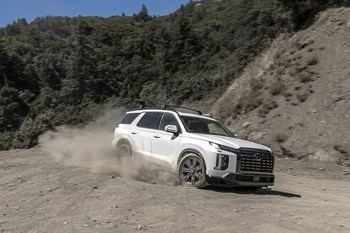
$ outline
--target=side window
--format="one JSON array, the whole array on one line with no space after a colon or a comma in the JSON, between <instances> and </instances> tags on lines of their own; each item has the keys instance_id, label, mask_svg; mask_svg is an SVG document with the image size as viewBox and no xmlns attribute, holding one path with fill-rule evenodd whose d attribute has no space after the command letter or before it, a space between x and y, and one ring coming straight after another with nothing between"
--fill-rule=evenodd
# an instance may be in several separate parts
<instances>
[{"instance_id":1,"label":"side window","mask_svg":"<svg viewBox=\"0 0 350 233\"><path fill-rule=\"evenodd\" d=\"M173 125L177 126L178 130L180 130L181 129L179 124L176 118L172 114L166 113L163 116L163 117L160 124L160 129L163 130L165 129L165 126L169 125Z\"/></svg>"},{"instance_id":2,"label":"side window","mask_svg":"<svg viewBox=\"0 0 350 233\"><path fill-rule=\"evenodd\" d=\"M140 115L140 113L128 113L130 114L126 114L120 124L130 124L135 120L138 115Z\"/></svg>"},{"instance_id":3,"label":"side window","mask_svg":"<svg viewBox=\"0 0 350 233\"><path fill-rule=\"evenodd\" d=\"M160 119L162 115L162 113L158 112L147 112L141 119L138 123L137 126L140 127L154 129L158 129Z\"/></svg>"}]
</instances>

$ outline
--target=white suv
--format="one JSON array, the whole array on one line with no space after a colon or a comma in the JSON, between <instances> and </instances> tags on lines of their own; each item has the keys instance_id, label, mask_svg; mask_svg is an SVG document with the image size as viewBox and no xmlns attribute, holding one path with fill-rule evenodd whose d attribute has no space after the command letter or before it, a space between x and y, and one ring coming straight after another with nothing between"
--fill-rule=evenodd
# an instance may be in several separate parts
<instances>
[{"instance_id":1,"label":"white suv","mask_svg":"<svg viewBox=\"0 0 350 233\"><path fill-rule=\"evenodd\" d=\"M255 188L274 185L275 176L273 175L274 161L274 156L270 148L256 143L240 139L221 123L211 117L203 116L200 111L178 106L165 105L160 109L145 109L141 106L139 110L127 112L120 124L116 127L112 144L120 152L125 155L133 156L138 155L149 156L169 163L173 169L177 171L179 179L183 185L201 188L208 185L243 186ZM195 110L195 114L179 112L171 109L178 109Z\"/></svg>"}]
</instances>

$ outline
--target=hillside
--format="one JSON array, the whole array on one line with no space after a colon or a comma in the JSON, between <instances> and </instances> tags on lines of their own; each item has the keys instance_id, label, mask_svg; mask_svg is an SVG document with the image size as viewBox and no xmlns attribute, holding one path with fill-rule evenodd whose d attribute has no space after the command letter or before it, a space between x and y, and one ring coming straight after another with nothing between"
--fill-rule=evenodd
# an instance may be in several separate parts
<instances>
[{"instance_id":1,"label":"hillside","mask_svg":"<svg viewBox=\"0 0 350 233\"><path fill-rule=\"evenodd\" d=\"M0 150L15 148L28 148L37 145L39 135L62 125L83 126L97 117L106 106L134 108L141 103L151 106L159 106L165 103L195 106L214 115L227 123L239 136L271 145L278 154L296 157L314 157L331 158L343 163L349 154L348 137L346 133L348 126L348 43L348 10L339 6L350 6L350 0L295 1L281 0L226 0L222 1L207 0L199 2L191 1L170 15L159 17L149 15L145 6L134 16L90 17L41 17L28 24L23 18L4 28L0 28ZM328 8L327 13L316 14Z\"/></svg>"},{"instance_id":2,"label":"hillside","mask_svg":"<svg viewBox=\"0 0 350 233\"><path fill-rule=\"evenodd\" d=\"M350 22L350 8L335 8L324 11L317 15L313 24L306 28L292 34L283 34L273 42L269 49L262 54L253 62L249 64L241 76L233 81L233 82L220 99L213 103L212 114L225 121L239 136L270 145L278 154L301 159L317 159L323 161L331 161L350 166Z\"/></svg>"},{"instance_id":3,"label":"hillside","mask_svg":"<svg viewBox=\"0 0 350 233\"><path fill-rule=\"evenodd\" d=\"M0 144L0 149L32 147L37 144L37 139L40 134L57 126L65 124L73 125L86 123L87 119L92 119L100 107L106 104L131 108L143 103L149 106L159 106L165 103L180 104L184 101L196 101L224 90L234 77L242 71L246 64L267 47L270 43L288 24L288 19L281 16L289 10L278 1L254 0L248 2L241 0L217 1L207 0L200 3L191 1L170 15L158 17L148 15L145 5L139 13L132 16L113 16L108 18L96 17L39 17L29 24L25 19L20 19L4 28L0 28Z\"/></svg>"}]
</instances>

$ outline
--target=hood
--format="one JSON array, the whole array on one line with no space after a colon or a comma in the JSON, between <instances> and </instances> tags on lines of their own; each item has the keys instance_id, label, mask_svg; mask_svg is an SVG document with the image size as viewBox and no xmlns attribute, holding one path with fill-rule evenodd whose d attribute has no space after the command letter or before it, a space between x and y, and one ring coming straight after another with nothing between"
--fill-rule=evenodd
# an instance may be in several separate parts
<instances>
[{"instance_id":1,"label":"hood","mask_svg":"<svg viewBox=\"0 0 350 233\"><path fill-rule=\"evenodd\" d=\"M189 137L194 138L201 140L212 142L223 145L231 147L236 149L243 148L250 148L255 149L266 150L271 152L271 149L263 145L245 140L236 138L228 137L219 135L201 134L197 134L193 133L189 135L191 136Z\"/></svg>"}]
</instances>

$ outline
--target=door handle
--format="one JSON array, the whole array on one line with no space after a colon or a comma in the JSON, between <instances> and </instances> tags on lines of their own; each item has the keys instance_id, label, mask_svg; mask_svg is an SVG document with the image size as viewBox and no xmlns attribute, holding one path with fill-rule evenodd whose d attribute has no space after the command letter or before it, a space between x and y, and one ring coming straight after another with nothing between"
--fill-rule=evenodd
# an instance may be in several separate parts
<instances>
[{"instance_id":1,"label":"door handle","mask_svg":"<svg viewBox=\"0 0 350 233\"><path fill-rule=\"evenodd\" d=\"M162 136L158 135L154 135L154 138L160 138Z\"/></svg>"},{"instance_id":2,"label":"door handle","mask_svg":"<svg viewBox=\"0 0 350 233\"><path fill-rule=\"evenodd\" d=\"M135 134L134 135L138 133L136 131L132 131L131 134Z\"/></svg>"}]
</instances>

